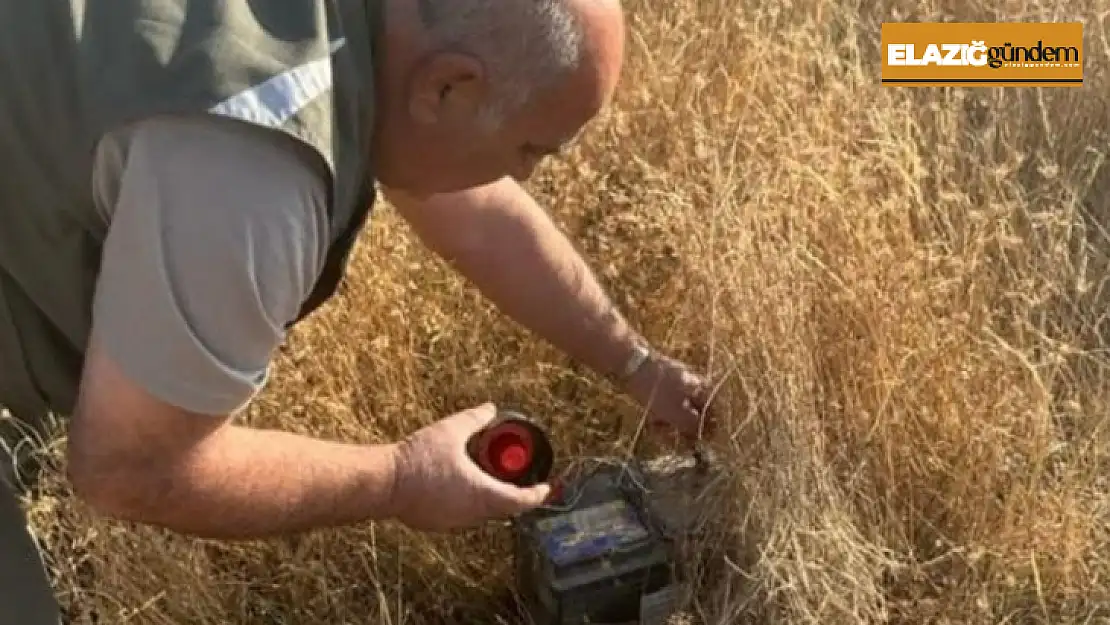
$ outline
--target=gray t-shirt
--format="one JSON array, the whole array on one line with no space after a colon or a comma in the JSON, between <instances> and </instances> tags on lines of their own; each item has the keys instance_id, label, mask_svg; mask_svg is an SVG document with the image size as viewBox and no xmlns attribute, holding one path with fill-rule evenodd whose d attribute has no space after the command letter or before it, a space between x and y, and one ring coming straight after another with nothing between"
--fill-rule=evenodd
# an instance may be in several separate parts
<instances>
[{"instance_id":1,"label":"gray t-shirt","mask_svg":"<svg viewBox=\"0 0 1110 625\"><path fill-rule=\"evenodd\" d=\"M228 414L242 407L264 384L273 351L284 338L284 326L294 319L322 269L327 249L327 192L324 179L283 137L237 122L208 118L162 118L140 122L104 138L97 152L93 176L95 201L109 228L103 251L103 262L93 306L95 324L94 337L132 380L166 403L201 414Z\"/></svg>"}]
</instances>

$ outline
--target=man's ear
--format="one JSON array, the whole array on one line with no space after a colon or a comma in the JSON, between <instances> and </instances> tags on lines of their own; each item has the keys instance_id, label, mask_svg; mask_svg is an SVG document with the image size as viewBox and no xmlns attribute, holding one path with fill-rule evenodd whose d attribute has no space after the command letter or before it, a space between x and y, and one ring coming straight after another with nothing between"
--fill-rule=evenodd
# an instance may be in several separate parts
<instances>
[{"instance_id":1,"label":"man's ear","mask_svg":"<svg viewBox=\"0 0 1110 625\"><path fill-rule=\"evenodd\" d=\"M416 66L411 83L410 114L417 123L428 125L441 124L456 124L474 118L488 92L488 76L484 66L473 56L450 52L443 52L431 55Z\"/></svg>"}]
</instances>

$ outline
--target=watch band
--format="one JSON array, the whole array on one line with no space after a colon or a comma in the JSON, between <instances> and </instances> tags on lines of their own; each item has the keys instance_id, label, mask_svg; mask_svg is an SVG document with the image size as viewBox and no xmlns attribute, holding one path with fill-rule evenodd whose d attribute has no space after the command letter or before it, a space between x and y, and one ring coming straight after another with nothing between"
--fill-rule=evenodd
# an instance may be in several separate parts
<instances>
[{"instance_id":1,"label":"watch band","mask_svg":"<svg viewBox=\"0 0 1110 625\"><path fill-rule=\"evenodd\" d=\"M647 361L651 355L651 350L642 344L637 343L633 348L633 352L625 364L619 375L621 381L625 381L637 372Z\"/></svg>"}]
</instances>

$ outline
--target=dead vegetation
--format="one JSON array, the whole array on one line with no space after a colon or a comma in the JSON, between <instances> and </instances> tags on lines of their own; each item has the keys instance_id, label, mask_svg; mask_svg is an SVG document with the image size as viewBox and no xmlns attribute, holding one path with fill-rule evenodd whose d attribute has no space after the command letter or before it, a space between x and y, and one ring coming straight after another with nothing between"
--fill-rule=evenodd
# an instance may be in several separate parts
<instances>
[{"instance_id":1,"label":"dead vegetation","mask_svg":"<svg viewBox=\"0 0 1110 625\"><path fill-rule=\"evenodd\" d=\"M532 188L586 253L629 315L657 344L709 371L722 384L718 404L729 425L714 444L730 457L736 503L718 511L730 531L696 606L705 623L815 624L910 623L1095 623L1110 620L1110 442L1106 417L1110 409L1106 274L1109 176L1106 0L800 0L675 0L628 3L634 39L619 101L571 156L548 166ZM441 415L490 399L525 410L550 423L566 455L625 454L640 415L606 385L502 317L416 242L384 205L364 239L344 295L291 338L270 388L246 418L253 424L352 440L394 439ZM57 585L76 623L227 624L381 623L385 624L508 623L509 544L501 526L452 537L425 537L385 524L255 544L203 543L94 519L52 478L31 505L35 525L54 551ZM890 89L878 85L879 23L892 20L1084 20L1087 84L1081 89Z\"/></svg>"}]
</instances>

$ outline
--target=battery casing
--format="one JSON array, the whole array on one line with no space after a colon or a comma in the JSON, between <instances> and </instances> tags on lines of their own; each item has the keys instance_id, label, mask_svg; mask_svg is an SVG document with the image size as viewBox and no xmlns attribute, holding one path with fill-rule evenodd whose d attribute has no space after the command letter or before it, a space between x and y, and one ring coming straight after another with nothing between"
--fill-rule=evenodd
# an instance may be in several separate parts
<instances>
[{"instance_id":1,"label":"battery casing","mask_svg":"<svg viewBox=\"0 0 1110 625\"><path fill-rule=\"evenodd\" d=\"M630 493L635 484L644 484L644 477L628 466L605 466L581 481L564 497L570 505L564 510L537 510L518 518L514 524L517 590L528 622L537 625L591 625L624 623L663 624L669 616L676 593L672 546L644 513L640 504Z\"/></svg>"}]
</instances>

